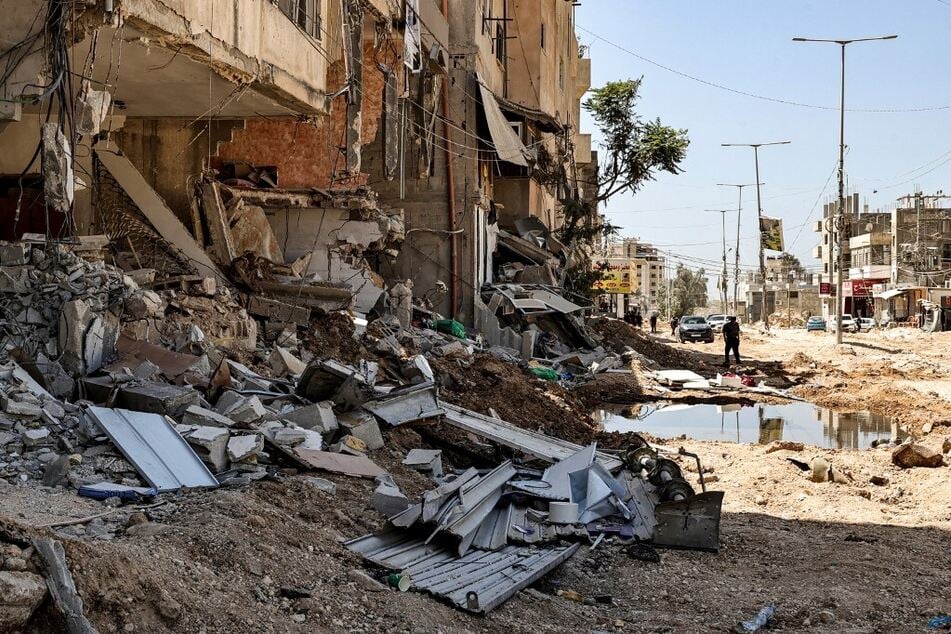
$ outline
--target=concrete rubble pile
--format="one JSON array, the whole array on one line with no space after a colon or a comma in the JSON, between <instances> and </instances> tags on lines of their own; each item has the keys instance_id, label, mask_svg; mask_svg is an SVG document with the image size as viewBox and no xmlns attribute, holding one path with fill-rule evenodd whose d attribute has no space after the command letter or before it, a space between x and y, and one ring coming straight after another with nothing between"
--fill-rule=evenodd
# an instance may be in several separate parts
<instances>
[{"instance_id":1,"label":"concrete rubble pile","mask_svg":"<svg viewBox=\"0 0 951 634\"><path fill-rule=\"evenodd\" d=\"M209 277L164 278L153 271L122 271L103 262L101 252L50 244L23 242L0 246L5 356L0 367L0 485L64 487L113 507L182 491L247 486L259 480L315 470L377 481L370 503L391 519L393 531L352 541L348 546L385 567L407 572L411 587L445 597L463 609L484 613L571 556L586 539L635 540L716 550L721 494L694 494L675 464L645 444L629 455L610 454L527 431L440 400L432 360L443 359L465 366L482 350L509 362L539 366L537 358L527 364L519 351L486 342L453 320L417 319L396 307L369 321L347 313L363 358L345 363L325 356L307 340L315 315L290 315L277 306L244 311L254 300ZM447 469L440 449L412 448L403 463L436 483L420 500L409 500L389 474L370 458L396 426L413 425L437 440L445 424L513 451L516 457L489 469ZM436 552L445 571L483 557L487 590L454 594L429 575L431 559L398 561L380 553L395 540L418 552ZM565 352L542 362L579 375L621 368L626 358L599 350ZM129 531L122 512L60 528L65 535L107 540ZM705 534L684 533L683 517L692 517ZM500 574L519 562L518 575ZM457 585L464 589L472 579L464 574Z\"/></svg>"}]
</instances>

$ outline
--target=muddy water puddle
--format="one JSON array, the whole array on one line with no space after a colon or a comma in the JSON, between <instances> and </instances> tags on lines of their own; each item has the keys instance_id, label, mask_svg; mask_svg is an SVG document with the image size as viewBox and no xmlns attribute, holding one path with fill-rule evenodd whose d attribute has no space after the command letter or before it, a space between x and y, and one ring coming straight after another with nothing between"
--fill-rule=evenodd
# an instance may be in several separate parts
<instances>
[{"instance_id":1,"label":"muddy water puddle","mask_svg":"<svg viewBox=\"0 0 951 634\"><path fill-rule=\"evenodd\" d=\"M782 405L755 404L751 406L702 404L694 405L660 402L629 407L598 410L594 415L607 432L646 432L659 438L670 438L682 435L699 440L714 440L765 444L779 440L789 440L826 448L865 449L877 440L902 439L904 435L897 423L885 416L868 412L837 412L808 403L798 402Z\"/></svg>"}]
</instances>

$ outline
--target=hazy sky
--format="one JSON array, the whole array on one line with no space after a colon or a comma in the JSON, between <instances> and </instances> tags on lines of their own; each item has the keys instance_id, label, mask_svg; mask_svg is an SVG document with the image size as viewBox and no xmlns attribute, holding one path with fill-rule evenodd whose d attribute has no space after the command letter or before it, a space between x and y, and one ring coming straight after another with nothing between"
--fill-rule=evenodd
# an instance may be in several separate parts
<instances>
[{"instance_id":1,"label":"hazy sky","mask_svg":"<svg viewBox=\"0 0 951 634\"><path fill-rule=\"evenodd\" d=\"M919 187L930 194L951 184L951 84L948 79L948 33L951 26L951 0L584 0L576 12L579 40L591 47L593 87L612 80L644 76L640 111L648 118L660 117L665 124L688 129L691 143L681 176L662 175L636 194L615 197L604 210L625 236L635 236L691 258L721 260L720 215L704 209L736 208L736 188L716 187L716 182L755 183L752 149L720 147L723 142L793 141L790 145L759 150L764 214L784 219L786 246L811 268L818 265L810 254L818 239L811 226L821 215L821 205L836 193L835 167L838 154L839 47L833 44L792 43L793 36L843 38L897 34L898 40L852 44L847 49L846 108L906 110L946 106L942 109L920 112L846 112L846 172L849 191L857 191L872 209L894 205L894 199ZM741 265L757 263L755 190L744 189ZM674 74L616 48L598 36L659 64L727 88L772 98L835 108L827 110L782 104L740 95ZM727 246L736 239L736 215L727 213ZM596 134L593 123L585 116L581 125Z\"/></svg>"}]
</instances>

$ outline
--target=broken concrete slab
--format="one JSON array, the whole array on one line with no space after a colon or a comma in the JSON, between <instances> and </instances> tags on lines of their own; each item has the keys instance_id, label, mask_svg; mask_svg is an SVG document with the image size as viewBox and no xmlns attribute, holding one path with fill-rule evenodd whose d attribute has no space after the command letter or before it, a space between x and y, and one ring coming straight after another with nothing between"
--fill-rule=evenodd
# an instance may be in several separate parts
<instances>
[{"instance_id":1,"label":"broken concrete slab","mask_svg":"<svg viewBox=\"0 0 951 634\"><path fill-rule=\"evenodd\" d=\"M438 478L443 476L443 470L441 460L442 450L422 449L417 448L411 450L406 456L402 462L403 465L420 472L428 473L431 477Z\"/></svg>"},{"instance_id":2,"label":"broken concrete slab","mask_svg":"<svg viewBox=\"0 0 951 634\"><path fill-rule=\"evenodd\" d=\"M386 472L368 458L360 456L353 456L344 454L320 451L298 449L294 452L304 462L315 469L359 477L372 479Z\"/></svg>"},{"instance_id":3,"label":"broken concrete slab","mask_svg":"<svg viewBox=\"0 0 951 634\"><path fill-rule=\"evenodd\" d=\"M196 452L206 463L211 465L216 473L226 470L228 465L227 451L230 435L229 430L218 427L205 427L189 428L186 432L183 426L179 426L183 436Z\"/></svg>"},{"instance_id":4,"label":"broken concrete slab","mask_svg":"<svg viewBox=\"0 0 951 634\"><path fill-rule=\"evenodd\" d=\"M220 397L216 406L216 411L236 422L248 424L259 421L267 415L268 411L257 396L245 396L233 391L227 391Z\"/></svg>"},{"instance_id":5,"label":"broken concrete slab","mask_svg":"<svg viewBox=\"0 0 951 634\"><path fill-rule=\"evenodd\" d=\"M282 428L276 430L271 438L275 444L287 447L291 447L302 444L307 438L306 430L291 428Z\"/></svg>"},{"instance_id":6,"label":"broken concrete slab","mask_svg":"<svg viewBox=\"0 0 951 634\"><path fill-rule=\"evenodd\" d=\"M286 349L278 346L274 348L268 358L268 362L274 372L279 376L300 376L307 367L305 363L299 359Z\"/></svg>"},{"instance_id":7,"label":"broken concrete slab","mask_svg":"<svg viewBox=\"0 0 951 634\"><path fill-rule=\"evenodd\" d=\"M341 414L338 418L338 422L340 429L346 433L362 440L365 444L368 450L372 451L382 448L385 444L378 424L375 418L370 414L364 411L357 410Z\"/></svg>"},{"instance_id":8,"label":"broken concrete slab","mask_svg":"<svg viewBox=\"0 0 951 634\"><path fill-rule=\"evenodd\" d=\"M437 391L434 385L430 383L392 391L385 397L372 401L365 402L362 407L376 416L391 426L397 426L408 422L441 416L444 412L437 399Z\"/></svg>"},{"instance_id":9,"label":"broken concrete slab","mask_svg":"<svg viewBox=\"0 0 951 634\"><path fill-rule=\"evenodd\" d=\"M214 411L195 405L187 408L182 419L182 423L186 425L230 428L235 425L235 421Z\"/></svg>"},{"instance_id":10,"label":"broken concrete slab","mask_svg":"<svg viewBox=\"0 0 951 634\"><path fill-rule=\"evenodd\" d=\"M227 454L229 459L233 462L245 461L254 457L263 450L264 442L263 437L256 434L250 435L237 435L230 438L227 444Z\"/></svg>"},{"instance_id":11,"label":"broken concrete slab","mask_svg":"<svg viewBox=\"0 0 951 634\"><path fill-rule=\"evenodd\" d=\"M281 419L295 424L302 428L316 431L322 434L329 434L337 431L339 427L337 418L333 411L331 402L327 401L281 413Z\"/></svg>"},{"instance_id":12,"label":"broken concrete slab","mask_svg":"<svg viewBox=\"0 0 951 634\"><path fill-rule=\"evenodd\" d=\"M371 501L372 508L386 517L391 517L404 511L410 506L411 502L402 492L389 474L385 474L376 478L378 485L373 494Z\"/></svg>"}]
</instances>

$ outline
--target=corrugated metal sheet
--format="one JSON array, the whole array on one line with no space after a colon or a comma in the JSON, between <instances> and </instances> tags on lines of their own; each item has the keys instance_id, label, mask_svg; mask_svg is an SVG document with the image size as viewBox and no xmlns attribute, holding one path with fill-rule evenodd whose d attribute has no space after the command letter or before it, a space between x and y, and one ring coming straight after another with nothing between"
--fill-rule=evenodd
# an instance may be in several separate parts
<instances>
[{"instance_id":1,"label":"corrugated metal sheet","mask_svg":"<svg viewBox=\"0 0 951 634\"><path fill-rule=\"evenodd\" d=\"M160 492L177 490L183 487L216 487L219 483L179 433L174 429L164 415L98 407L90 407L87 412L100 426L129 461L152 487Z\"/></svg>"},{"instance_id":2,"label":"corrugated metal sheet","mask_svg":"<svg viewBox=\"0 0 951 634\"><path fill-rule=\"evenodd\" d=\"M461 558L445 547L425 543L418 537L402 531L362 537L346 543L347 547L370 561L386 568L408 574L412 580L411 588L436 595L467 611L484 614L499 606L512 596L564 562L580 548L580 544L558 545L539 547L509 545L495 552L473 550Z\"/></svg>"},{"instance_id":3,"label":"corrugated metal sheet","mask_svg":"<svg viewBox=\"0 0 951 634\"><path fill-rule=\"evenodd\" d=\"M481 437L553 463L565 459L581 450L582 446L560 439L517 427L499 419L494 419L464 408L458 407L442 401L440 405L446 410L445 420L450 424ZM617 457L598 451L594 459L611 473L623 467L623 462Z\"/></svg>"}]
</instances>

